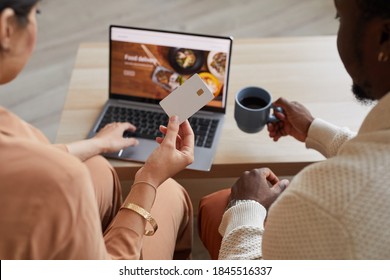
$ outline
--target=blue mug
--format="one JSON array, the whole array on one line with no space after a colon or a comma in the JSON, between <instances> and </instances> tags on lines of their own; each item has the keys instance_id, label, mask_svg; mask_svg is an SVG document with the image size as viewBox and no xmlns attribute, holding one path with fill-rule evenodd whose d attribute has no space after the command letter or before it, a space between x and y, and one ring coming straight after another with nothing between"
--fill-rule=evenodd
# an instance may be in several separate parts
<instances>
[{"instance_id":1,"label":"blue mug","mask_svg":"<svg viewBox=\"0 0 390 280\"><path fill-rule=\"evenodd\" d=\"M256 133L260 131L264 128L267 123L271 122L275 122L279 121L275 116L271 114L271 109L274 109L274 111L281 111L280 107L274 107L272 103L272 98L270 94L265 90L261 88L252 86L241 89L236 95L235 100L235 106L234 115L237 125L243 132L250 133Z\"/></svg>"}]
</instances>

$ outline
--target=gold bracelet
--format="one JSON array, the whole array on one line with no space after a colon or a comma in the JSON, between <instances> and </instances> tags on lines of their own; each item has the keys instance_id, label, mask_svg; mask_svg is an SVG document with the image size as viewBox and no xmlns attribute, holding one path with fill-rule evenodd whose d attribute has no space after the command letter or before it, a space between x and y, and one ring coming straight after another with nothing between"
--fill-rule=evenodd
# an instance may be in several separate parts
<instances>
[{"instance_id":1,"label":"gold bracelet","mask_svg":"<svg viewBox=\"0 0 390 280\"><path fill-rule=\"evenodd\" d=\"M144 235L148 236L152 236L157 231L158 227L157 223L154 219L149 212L148 212L143 208L137 205L132 203L128 203L128 204L122 206L121 209L124 208L131 210L135 212L141 216L152 226L153 230L146 230L145 228L145 232Z\"/></svg>"},{"instance_id":2,"label":"gold bracelet","mask_svg":"<svg viewBox=\"0 0 390 280\"><path fill-rule=\"evenodd\" d=\"M152 184L146 181L137 181L139 182L134 182L132 186L134 186L138 184L142 184L142 183L152 187L155 191L156 192L157 192L157 188Z\"/></svg>"}]
</instances>

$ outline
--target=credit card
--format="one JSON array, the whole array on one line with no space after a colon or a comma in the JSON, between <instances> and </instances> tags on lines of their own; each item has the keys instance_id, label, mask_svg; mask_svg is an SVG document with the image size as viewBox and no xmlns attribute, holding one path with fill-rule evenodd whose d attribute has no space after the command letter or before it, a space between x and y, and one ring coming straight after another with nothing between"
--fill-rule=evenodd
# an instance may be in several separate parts
<instances>
[{"instance_id":1,"label":"credit card","mask_svg":"<svg viewBox=\"0 0 390 280\"><path fill-rule=\"evenodd\" d=\"M198 74L195 74L190 78L183 84L173 91L165 98L159 103L160 105L169 117L177 115L179 119L179 123L183 122L189 118L212 100L214 96L207 86L199 76Z\"/></svg>"}]
</instances>

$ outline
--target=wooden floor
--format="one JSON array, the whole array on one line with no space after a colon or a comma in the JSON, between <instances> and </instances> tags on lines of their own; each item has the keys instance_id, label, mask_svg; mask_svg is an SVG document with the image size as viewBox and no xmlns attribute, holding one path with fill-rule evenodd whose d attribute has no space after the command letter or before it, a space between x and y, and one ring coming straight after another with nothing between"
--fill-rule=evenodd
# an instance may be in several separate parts
<instances>
[{"instance_id":1,"label":"wooden floor","mask_svg":"<svg viewBox=\"0 0 390 280\"><path fill-rule=\"evenodd\" d=\"M106 42L108 38L108 25L114 24L218 35L229 35L235 38L293 36L334 35L337 31L337 22L334 18L335 12L332 0L179 0L77 0L55 1L43 0L41 4L42 14L38 16L39 32L37 48L27 67L17 80L8 85L0 87L0 105L6 107L43 131L54 142L78 46L81 42L90 41ZM208 257L195 235L194 259L204 259ZM232 182L228 179L210 183L216 188L228 185ZM195 201L204 193L210 192L210 188L203 192L198 189L190 194ZM180 182L184 185L191 185L192 182Z\"/></svg>"}]
</instances>

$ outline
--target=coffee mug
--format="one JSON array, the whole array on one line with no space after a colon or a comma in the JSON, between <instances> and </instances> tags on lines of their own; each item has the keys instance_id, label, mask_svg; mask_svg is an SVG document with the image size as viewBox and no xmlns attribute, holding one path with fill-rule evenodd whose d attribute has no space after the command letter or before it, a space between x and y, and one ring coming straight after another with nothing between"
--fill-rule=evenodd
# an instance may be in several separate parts
<instances>
[{"instance_id":1,"label":"coffee mug","mask_svg":"<svg viewBox=\"0 0 390 280\"><path fill-rule=\"evenodd\" d=\"M235 101L235 108L234 115L237 125L243 132L250 133L256 133L262 130L267 123L272 122L276 122L279 120L273 115L271 115L271 108L277 111L282 111L279 107L275 108L272 104L272 98L270 94L265 90L261 88L257 87L247 87L242 89L236 94Z\"/></svg>"}]
</instances>

